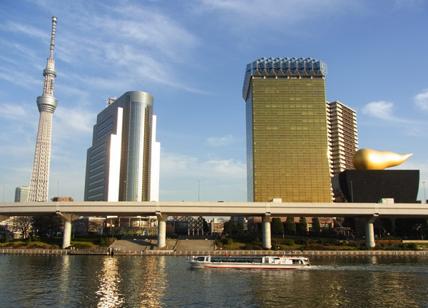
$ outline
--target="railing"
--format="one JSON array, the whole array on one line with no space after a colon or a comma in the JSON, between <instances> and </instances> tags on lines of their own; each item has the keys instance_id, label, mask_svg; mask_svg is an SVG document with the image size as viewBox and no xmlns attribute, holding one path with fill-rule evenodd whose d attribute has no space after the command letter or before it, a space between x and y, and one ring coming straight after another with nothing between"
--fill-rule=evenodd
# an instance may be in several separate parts
<instances>
[{"instance_id":1,"label":"railing","mask_svg":"<svg viewBox=\"0 0 428 308\"><path fill-rule=\"evenodd\" d=\"M292 250L288 251L280 250L225 250L205 251L201 250L189 251L159 250L110 250L106 248L98 249L75 249L71 250L61 249L27 249L5 248L0 248L0 254L23 255L77 255L132 256L191 256L200 255L223 256L258 256L262 255L285 256L428 256L428 250L349 250L345 251L335 250Z\"/></svg>"}]
</instances>

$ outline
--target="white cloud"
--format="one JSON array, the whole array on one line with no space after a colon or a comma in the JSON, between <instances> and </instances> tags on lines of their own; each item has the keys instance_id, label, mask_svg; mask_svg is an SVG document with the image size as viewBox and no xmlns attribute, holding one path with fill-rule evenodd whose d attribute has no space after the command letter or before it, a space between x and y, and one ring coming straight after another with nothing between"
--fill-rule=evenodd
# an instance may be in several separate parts
<instances>
[{"instance_id":1,"label":"white cloud","mask_svg":"<svg viewBox=\"0 0 428 308\"><path fill-rule=\"evenodd\" d=\"M35 140L34 143L26 142L22 142L18 144L6 144L2 143L0 146L0 159L1 157L3 162L4 161L9 160L10 156L14 158L12 159L21 158L27 159L29 165L32 161L32 159L34 154L34 150ZM12 167L5 165L3 165L2 168L6 169L10 168L14 169L16 167L12 166Z\"/></svg>"},{"instance_id":2,"label":"white cloud","mask_svg":"<svg viewBox=\"0 0 428 308\"><path fill-rule=\"evenodd\" d=\"M373 117L385 120L392 120L394 119L393 112L394 103L386 101L373 101L368 103L362 108L363 115L364 114Z\"/></svg>"},{"instance_id":3,"label":"white cloud","mask_svg":"<svg viewBox=\"0 0 428 308\"><path fill-rule=\"evenodd\" d=\"M205 140L205 144L208 146L213 147L221 147L229 145L233 143L234 141L234 139L232 135L224 135L226 136L216 137L209 137Z\"/></svg>"},{"instance_id":4,"label":"white cloud","mask_svg":"<svg viewBox=\"0 0 428 308\"><path fill-rule=\"evenodd\" d=\"M79 76L82 83L113 91L123 91L146 83L160 84L195 93L205 93L204 91L188 86L181 76L185 70L180 70L179 63L184 65L191 56L193 49L199 45L199 39L178 22L160 11L148 6L125 3L118 5L110 5L99 2L72 1L68 3L53 1L40 1L35 3L53 14L60 10L64 13L58 19L57 54L58 58L67 63L75 63L79 58L78 66L85 67L85 75ZM97 71L97 75L89 75L89 71ZM104 70L104 77L99 77ZM92 64L97 63L96 69Z\"/></svg>"},{"instance_id":5,"label":"white cloud","mask_svg":"<svg viewBox=\"0 0 428 308\"><path fill-rule=\"evenodd\" d=\"M325 0L321 1L317 0L198 0L196 9L200 11L216 11L221 12L224 16L228 17L228 21L238 25L246 24L246 26L259 27L261 21L264 26L275 25L279 23L286 24L295 24L307 20L312 20L320 16L324 17L335 13L347 10L355 10L359 5L360 0L351 2L342 0Z\"/></svg>"},{"instance_id":6,"label":"white cloud","mask_svg":"<svg viewBox=\"0 0 428 308\"><path fill-rule=\"evenodd\" d=\"M245 200L246 178L246 165L242 162L231 159L217 159L203 160L199 158L191 156L166 152L161 152L161 199L195 200L197 197L198 187L199 185L201 200L232 200L241 201Z\"/></svg>"},{"instance_id":7,"label":"white cloud","mask_svg":"<svg viewBox=\"0 0 428 308\"><path fill-rule=\"evenodd\" d=\"M428 111L428 89L426 89L421 92L414 97L414 100L416 104L421 110Z\"/></svg>"},{"instance_id":8,"label":"white cloud","mask_svg":"<svg viewBox=\"0 0 428 308\"><path fill-rule=\"evenodd\" d=\"M28 89L34 89L34 87L38 86L42 89L41 81L34 78L30 75L23 72L20 72L13 70L0 69L0 79L4 80L17 86Z\"/></svg>"},{"instance_id":9,"label":"white cloud","mask_svg":"<svg viewBox=\"0 0 428 308\"><path fill-rule=\"evenodd\" d=\"M0 117L12 119L18 119L20 120L27 115L26 109L20 105L15 104L11 103L1 103L0 106Z\"/></svg>"},{"instance_id":10,"label":"white cloud","mask_svg":"<svg viewBox=\"0 0 428 308\"><path fill-rule=\"evenodd\" d=\"M216 178L221 177L239 179L245 177L246 168L244 163L230 159L221 159L201 160L196 157L172 153L162 153L162 161L161 166L162 176L170 177L191 176L195 178L208 178L212 177Z\"/></svg>"},{"instance_id":11,"label":"white cloud","mask_svg":"<svg viewBox=\"0 0 428 308\"><path fill-rule=\"evenodd\" d=\"M6 61L11 63L15 65L19 65L21 66L25 63L22 63L22 58L19 64L16 59L18 58L16 55L16 50L21 55L27 58L26 64L30 63L33 67L39 68L43 66L37 63L33 63L36 61L40 61L40 58L39 58L34 50L23 45L19 43L2 40L0 40L0 44L7 50L11 52L11 56L14 56L11 58L7 58L3 56L3 57Z\"/></svg>"},{"instance_id":12,"label":"white cloud","mask_svg":"<svg viewBox=\"0 0 428 308\"><path fill-rule=\"evenodd\" d=\"M26 24L19 23L10 21L5 24L2 25L2 31L6 30L6 31L18 33L22 33L28 36L46 41L49 40L49 33L45 31L39 29L33 26Z\"/></svg>"},{"instance_id":13,"label":"white cloud","mask_svg":"<svg viewBox=\"0 0 428 308\"><path fill-rule=\"evenodd\" d=\"M83 109L62 107L56 110L54 120L55 130L61 132L69 134L90 133L92 132L92 127L95 121L95 115L82 108Z\"/></svg>"},{"instance_id":14,"label":"white cloud","mask_svg":"<svg viewBox=\"0 0 428 308\"><path fill-rule=\"evenodd\" d=\"M404 125L405 131L407 135L412 136L417 136L421 134L421 130L425 130L426 126L426 121L422 121L415 119L401 117L396 115L394 112L395 103L388 101L381 100L379 101L373 101L366 104L362 109L362 114L394 124ZM423 95L417 97L423 99ZM408 125L411 124L411 126Z\"/></svg>"}]
</instances>

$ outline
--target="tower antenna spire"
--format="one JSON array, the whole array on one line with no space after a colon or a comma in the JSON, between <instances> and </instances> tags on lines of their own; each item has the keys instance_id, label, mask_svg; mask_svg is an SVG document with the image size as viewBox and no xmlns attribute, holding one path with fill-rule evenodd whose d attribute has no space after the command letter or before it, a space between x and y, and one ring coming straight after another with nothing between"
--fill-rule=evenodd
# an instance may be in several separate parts
<instances>
[{"instance_id":1,"label":"tower antenna spire","mask_svg":"<svg viewBox=\"0 0 428 308\"><path fill-rule=\"evenodd\" d=\"M56 31L57 17L53 16L52 19L52 27L51 31L50 46L50 53L49 58L53 58L54 56L55 41Z\"/></svg>"}]
</instances>

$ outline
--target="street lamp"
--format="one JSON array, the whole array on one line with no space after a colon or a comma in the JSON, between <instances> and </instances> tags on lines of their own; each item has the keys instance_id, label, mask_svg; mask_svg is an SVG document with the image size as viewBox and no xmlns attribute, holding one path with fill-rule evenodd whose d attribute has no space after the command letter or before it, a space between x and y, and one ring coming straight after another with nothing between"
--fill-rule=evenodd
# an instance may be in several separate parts
<instances>
[{"instance_id":1,"label":"street lamp","mask_svg":"<svg viewBox=\"0 0 428 308\"><path fill-rule=\"evenodd\" d=\"M200 200L200 180L198 180L198 193L197 198L198 196L198 203Z\"/></svg>"},{"instance_id":2,"label":"street lamp","mask_svg":"<svg viewBox=\"0 0 428 308\"><path fill-rule=\"evenodd\" d=\"M423 189L424 202L422 202L426 204L427 202L426 196L425 181L422 181Z\"/></svg>"}]
</instances>

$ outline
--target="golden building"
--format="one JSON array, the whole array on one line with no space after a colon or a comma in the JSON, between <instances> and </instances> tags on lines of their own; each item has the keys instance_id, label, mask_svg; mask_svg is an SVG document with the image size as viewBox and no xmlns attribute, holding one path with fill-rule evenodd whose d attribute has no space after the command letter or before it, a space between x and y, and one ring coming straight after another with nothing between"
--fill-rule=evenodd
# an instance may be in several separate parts
<instances>
[{"instance_id":1,"label":"golden building","mask_svg":"<svg viewBox=\"0 0 428 308\"><path fill-rule=\"evenodd\" d=\"M332 202L332 194L329 165L329 160L326 101L325 96L325 66L322 62L311 59L279 58L261 58L247 65L243 91L243 96L246 103L247 145L247 170L248 200L257 202L270 201L274 198L282 198L282 202Z\"/></svg>"}]
</instances>

